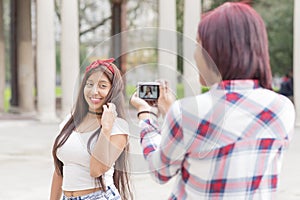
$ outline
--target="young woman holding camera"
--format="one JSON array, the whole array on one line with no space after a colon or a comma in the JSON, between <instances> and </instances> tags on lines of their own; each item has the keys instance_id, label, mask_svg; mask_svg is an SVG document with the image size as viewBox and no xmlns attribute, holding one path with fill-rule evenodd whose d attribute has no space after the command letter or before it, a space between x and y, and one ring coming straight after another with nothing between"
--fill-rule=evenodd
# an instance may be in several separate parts
<instances>
[{"instance_id":1,"label":"young woman holding camera","mask_svg":"<svg viewBox=\"0 0 300 200\"><path fill-rule=\"evenodd\" d=\"M271 90L271 70L269 62L268 45L266 30L263 20L254 9L245 3L227 2L203 16L198 27L197 46L194 55L200 74L200 83L211 87L206 93L176 101L168 86L162 82L160 86L160 95L158 101L158 110L165 116L163 126L159 126L155 112L148 103L135 94L131 99L131 103L137 110L142 130L140 135L144 156L149 165L150 172L159 183L165 183L174 177L178 177L169 199L173 200L190 199L233 199L237 200L252 199L274 199L277 191L283 153L289 144L291 139L294 127L295 113L293 104L289 99ZM222 80L216 82L219 76Z\"/></svg>"}]
</instances>

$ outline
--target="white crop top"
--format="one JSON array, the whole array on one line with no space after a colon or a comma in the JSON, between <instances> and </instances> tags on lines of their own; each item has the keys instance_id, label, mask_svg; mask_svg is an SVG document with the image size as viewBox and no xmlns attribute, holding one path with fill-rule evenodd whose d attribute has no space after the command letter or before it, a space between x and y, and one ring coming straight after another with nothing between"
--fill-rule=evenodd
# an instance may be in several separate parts
<instances>
[{"instance_id":1,"label":"white crop top","mask_svg":"<svg viewBox=\"0 0 300 200\"><path fill-rule=\"evenodd\" d=\"M89 132L81 133L73 131L65 143L57 151L57 156L59 160L63 162L63 178L62 189L66 191L76 191L89 189L99 187L99 185L95 178L90 176L90 159L91 155L89 154L88 149L87 143L89 138L95 130ZM117 118L112 129L111 135L124 134L129 135L129 127L127 122L121 118ZM103 175L103 179L106 186L109 186L113 184L114 165ZM96 140L91 144L91 148L93 148L93 144L95 144Z\"/></svg>"}]
</instances>

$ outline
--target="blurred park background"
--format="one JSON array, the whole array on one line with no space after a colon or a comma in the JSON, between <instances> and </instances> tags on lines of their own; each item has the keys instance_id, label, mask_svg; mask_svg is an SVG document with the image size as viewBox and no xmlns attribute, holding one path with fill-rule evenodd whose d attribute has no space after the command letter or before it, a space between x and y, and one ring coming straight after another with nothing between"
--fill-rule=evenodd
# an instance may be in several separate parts
<instances>
[{"instance_id":1,"label":"blurred park background","mask_svg":"<svg viewBox=\"0 0 300 200\"><path fill-rule=\"evenodd\" d=\"M197 25L201 18L201 13L208 11L227 1L224 0L168 0L162 1L156 0L33 0L0 0L0 111L3 117L10 116L32 116L45 121L50 121L61 117L71 109L74 98L74 89L85 66L95 59L99 58L114 57L118 66L123 74L126 85L126 97L130 96L133 92L137 81L159 78L167 74L179 98L208 90L195 83L198 79L194 69L190 70L188 65L194 66L193 59L186 54L192 54L193 46L185 47L185 37L195 43ZM274 90L278 91L283 77L295 67L294 36L295 20L300 21L294 13L296 9L296 1L292 0L247 0L262 16L268 31L270 59L274 79L273 84ZM172 55L166 55L160 51L163 42L159 32L146 29L150 27L165 29L176 33L173 45L166 47L172 49ZM171 74L163 69L165 65L170 66ZM139 47L129 52L131 46ZM172 35L167 31L165 35ZM194 81L188 82L188 78Z\"/></svg>"},{"instance_id":2,"label":"blurred park background","mask_svg":"<svg viewBox=\"0 0 300 200\"><path fill-rule=\"evenodd\" d=\"M212 9L226 1L222 0L0 0L0 158L0 175L3 179L1 187L0 199L48 199L53 167L51 152L53 140L58 132L58 122L71 110L76 93L76 88L86 66L95 59L112 57L116 58L116 64L122 72L126 86L127 100L134 91L137 81L150 81L160 78L169 79L178 98L180 98L209 90L198 83L198 73L193 60L197 25L201 18L201 14ZM268 31L270 58L273 75L273 89L279 91L281 82L288 72L294 73L294 101L297 113L300 113L300 40L300 0L247 0L263 17ZM136 114L127 108L132 135L132 153L139 158L133 163L134 169L133 179L136 199L166 199L173 186L173 181L163 186L154 183L148 173L142 173L147 166L142 156L139 141L139 131L137 124ZM278 199L299 200L299 172L300 162L298 156L300 139L298 126L295 130L295 137L285 161L282 171L282 183L279 188ZM297 114L296 125L300 125L300 116Z\"/></svg>"}]
</instances>

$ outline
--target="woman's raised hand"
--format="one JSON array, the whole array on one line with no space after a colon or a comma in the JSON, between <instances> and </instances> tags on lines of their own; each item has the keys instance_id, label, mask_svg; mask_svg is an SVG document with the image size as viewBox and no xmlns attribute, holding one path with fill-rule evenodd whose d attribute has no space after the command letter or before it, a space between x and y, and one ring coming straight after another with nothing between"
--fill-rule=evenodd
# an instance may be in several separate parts
<instances>
[{"instance_id":1,"label":"woman's raised hand","mask_svg":"<svg viewBox=\"0 0 300 200\"><path fill-rule=\"evenodd\" d=\"M115 104L111 103L106 104L108 105L103 105L103 113L101 119L102 131L105 133L110 134L111 131L116 118L117 118L117 113Z\"/></svg>"}]
</instances>

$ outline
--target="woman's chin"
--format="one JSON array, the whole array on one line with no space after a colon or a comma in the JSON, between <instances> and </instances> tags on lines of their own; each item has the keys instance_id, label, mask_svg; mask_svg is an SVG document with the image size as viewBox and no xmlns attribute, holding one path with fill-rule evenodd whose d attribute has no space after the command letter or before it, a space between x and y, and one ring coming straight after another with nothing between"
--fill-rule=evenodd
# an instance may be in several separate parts
<instances>
[{"instance_id":1,"label":"woman's chin","mask_svg":"<svg viewBox=\"0 0 300 200\"><path fill-rule=\"evenodd\" d=\"M89 105L89 109L92 111L97 111L101 110L103 104L101 102L99 103L90 103Z\"/></svg>"}]
</instances>

